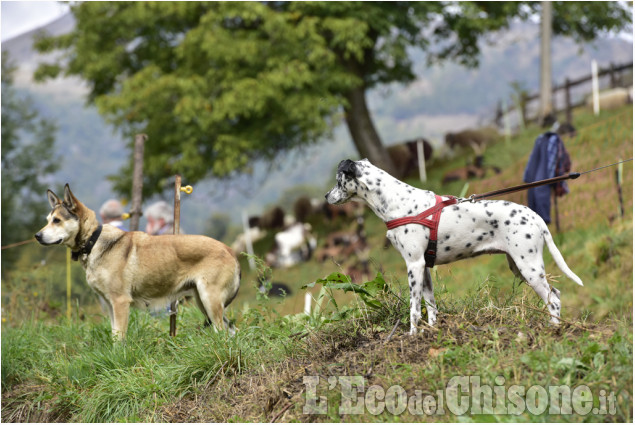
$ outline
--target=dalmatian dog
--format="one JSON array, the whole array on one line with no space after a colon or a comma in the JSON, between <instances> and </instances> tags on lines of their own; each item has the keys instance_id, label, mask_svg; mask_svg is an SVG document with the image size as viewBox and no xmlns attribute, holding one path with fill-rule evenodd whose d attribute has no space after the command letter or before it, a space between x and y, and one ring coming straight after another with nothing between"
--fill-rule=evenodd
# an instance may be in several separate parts
<instances>
[{"instance_id":1,"label":"dalmatian dog","mask_svg":"<svg viewBox=\"0 0 635 425\"><path fill-rule=\"evenodd\" d=\"M570 270L556 246L545 222L528 207L507 201L491 200L489 201L461 202L447 206L442 211L438 226L436 264L447 264L451 262L484 254L505 253L512 272L526 282L548 306L552 324L558 325L561 310L560 291L547 282L542 254L545 243L556 263L566 276L583 286L581 279ZM360 161L344 160L339 164L336 176L337 183L325 196L329 204L341 204L351 200L364 201L379 218L385 222L404 217L417 215L436 204L434 192L415 188L396 179L365 159ZM407 265L410 290L410 335L415 334L421 315L421 296L425 300L429 326L436 324L437 312L431 276L424 257L430 234L428 227L413 223L388 230L387 237L403 257Z\"/></svg>"}]
</instances>

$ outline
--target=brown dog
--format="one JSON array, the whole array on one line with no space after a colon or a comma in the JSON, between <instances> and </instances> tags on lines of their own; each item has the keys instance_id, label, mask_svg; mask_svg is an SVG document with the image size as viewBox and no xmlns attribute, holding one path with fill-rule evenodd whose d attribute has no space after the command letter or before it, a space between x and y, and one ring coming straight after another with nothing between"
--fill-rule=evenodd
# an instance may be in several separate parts
<instances>
[{"instance_id":1,"label":"brown dog","mask_svg":"<svg viewBox=\"0 0 635 425\"><path fill-rule=\"evenodd\" d=\"M46 191L52 210L47 219L49 223L34 236L41 245L61 244L70 247L74 258L80 261L85 270L88 284L108 306L113 335L121 340L125 337L131 304L135 303L142 306L157 304L162 306L184 295L193 295L208 324L213 323L217 329L223 329L227 322L223 315L224 309L236 296L240 282L240 269L238 261L229 247L209 237L197 235L171 235L151 236L141 232L125 232L111 225L99 225L95 213L76 199L67 184L64 190L64 199L60 200L51 190Z\"/></svg>"}]
</instances>

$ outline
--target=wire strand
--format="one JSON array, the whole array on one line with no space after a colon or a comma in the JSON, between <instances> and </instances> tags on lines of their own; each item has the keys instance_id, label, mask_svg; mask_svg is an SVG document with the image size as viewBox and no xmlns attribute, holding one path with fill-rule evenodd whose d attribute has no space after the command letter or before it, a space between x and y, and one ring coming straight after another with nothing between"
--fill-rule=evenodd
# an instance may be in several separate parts
<instances>
[{"instance_id":1,"label":"wire strand","mask_svg":"<svg viewBox=\"0 0 635 425\"><path fill-rule=\"evenodd\" d=\"M623 163L628 162L633 160L633 158L629 158L631 159L628 159L611 164L599 167L594 169L579 173L580 175L585 174L609 167L617 165L621 163Z\"/></svg>"}]
</instances>

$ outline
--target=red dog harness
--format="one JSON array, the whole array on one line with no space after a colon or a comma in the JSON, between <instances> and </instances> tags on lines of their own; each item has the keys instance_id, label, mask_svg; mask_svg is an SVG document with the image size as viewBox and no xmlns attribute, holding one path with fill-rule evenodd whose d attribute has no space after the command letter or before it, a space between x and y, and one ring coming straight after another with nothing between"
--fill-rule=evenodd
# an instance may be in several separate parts
<instances>
[{"instance_id":1,"label":"red dog harness","mask_svg":"<svg viewBox=\"0 0 635 425\"><path fill-rule=\"evenodd\" d=\"M441 196L435 194L436 204L432 207L415 216L410 216L402 218L391 220L385 223L389 231L397 227L409 224L418 224L430 228L430 235L428 245L424 253L424 258L426 263L426 267L433 267L436 259L437 243L437 233L440 216L443 208L449 205L455 204L459 201L453 196L446 195L449 199L443 201ZM428 219L429 215L433 218Z\"/></svg>"}]
</instances>

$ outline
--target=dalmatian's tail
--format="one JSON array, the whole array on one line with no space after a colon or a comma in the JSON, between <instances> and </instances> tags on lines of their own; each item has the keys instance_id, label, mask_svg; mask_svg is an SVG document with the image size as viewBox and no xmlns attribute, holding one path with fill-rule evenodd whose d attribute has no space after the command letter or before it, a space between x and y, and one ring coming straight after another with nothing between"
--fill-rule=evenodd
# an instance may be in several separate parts
<instances>
[{"instance_id":1,"label":"dalmatian's tail","mask_svg":"<svg viewBox=\"0 0 635 425\"><path fill-rule=\"evenodd\" d=\"M548 248L555 262L558 266L568 277L579 285L583 286L582 280L569 268L557 247L554 242L550 232L544 223L543 235Z\"/></svg>"}]
</instances>

